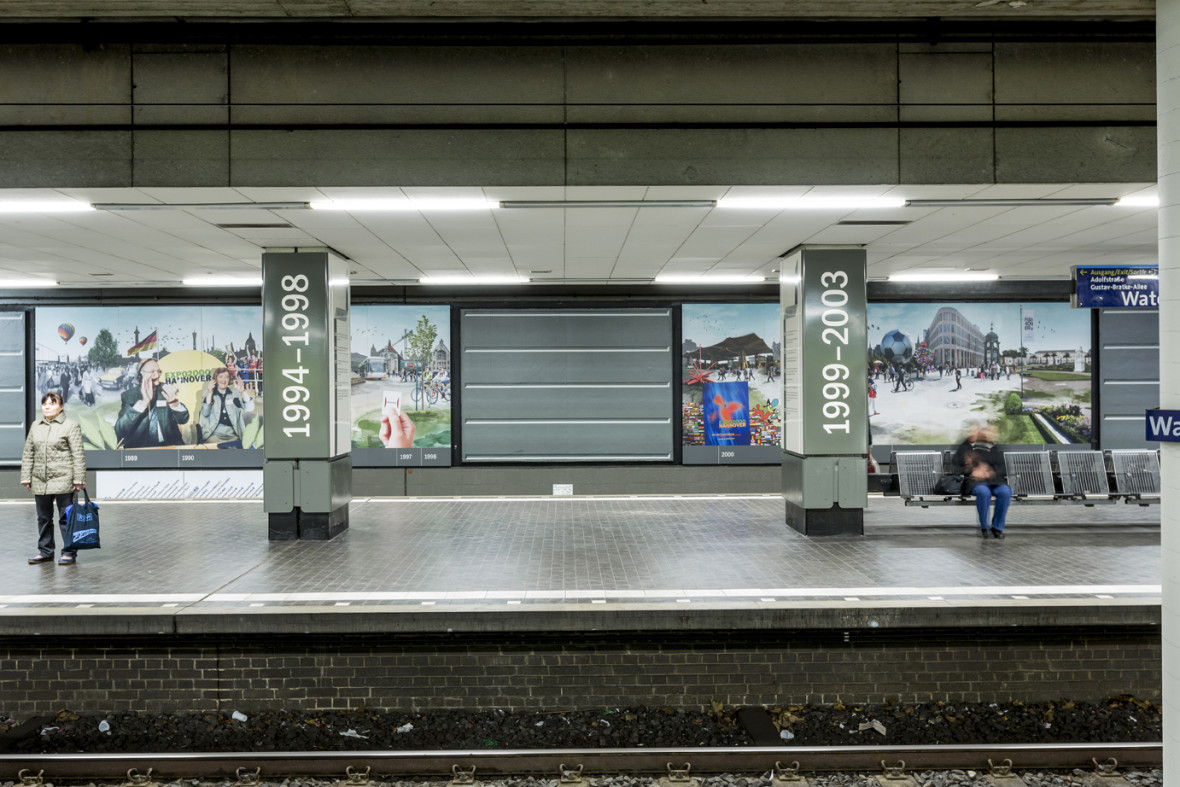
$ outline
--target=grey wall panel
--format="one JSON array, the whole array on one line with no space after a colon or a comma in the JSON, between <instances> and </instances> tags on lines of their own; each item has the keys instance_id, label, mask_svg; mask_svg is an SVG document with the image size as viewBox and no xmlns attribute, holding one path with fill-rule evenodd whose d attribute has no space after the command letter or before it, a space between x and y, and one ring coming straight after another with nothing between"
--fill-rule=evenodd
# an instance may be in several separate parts
<instances>
[{"instance_id":1,"label":"grey wall panel","mask_svg":"<svg viewBox=\"0 0 1180 787\"><path fill-rule=\"evenodd\" d=\"M671 418L646 421L627 418L614 421L599 419L584 420L484 421L464 417L463 450L465 461L527 461L550 462L583 461L670 461L673 457L670 438Z\"/></svg>"},{"instance_id":2,"label":"grey wall panel","mask_svg":"<svg viewBox=\"0 0 1180 787\"><path fill-rule=\"evenodd\" d=\"M521 348L530 349L540 347L580 348L633 348L639 345L635 337L647 335L648 326L640 324L645 321L652 323L653 335L662 342L664 338L659 332L666 315L661 311L603 309L592 312L566 312L542 310L534 312L488 310L484 312L472 312L467 315L466 324L477 333L464 339L465 351L481 348ZM485 328L496 333L485 338L480 332Z\"/></svg>"},{"instance_id":3,"label":"grey wall panel","mask_svg":"<svg viewBox=\"0 0 1180 787\"><path fill-rule=\"evenodd\" d=\"M1116 416L1111 418L1104 418L1102 422L1102 443L1105 448L1132 449L1138 448L1147 449L1159 449L1159 443L1145 441L1145 420L1143 416L1127 418Z\"/></svg>"},{"instance_id":4,"label":"grey wall panel","mask_svg":"<svg viewBox=\"0 0 1180 787\"><path fill-rule=\"evenodd\" d=\"M657 383L667 379L668 351L666 347L662 349L647 348L631 351L623 349L593 351L585 348L577 348L559 352L552 349L529 351L495 352L484 348L463 356L464 382L478 380L483 383L583 383L588 384Z\"/></svg>"},{"instance_id":5,"label":"grey wall panel","mask_svg":"<svg viewBox=\"0 0 1180 787\"><path fill-rule=\"evenodd\" d=\"M1102 415L1129 414L1144 415L1144 409L1160 407L1160 387L1157 381L1143 381L1132 384L1125 384L1120 381L1113 382L1106 379L1101 385ZM1109 448L1113 446L1103 446Z\"/></svg>"},{"instance_id":6,"label":"grey wall panel","mask_svg":"<svg viewBox=\"0 0 1180 787\"><path fill-rule=\"evenodd\" d=\"M0 312L0 352L15 352L23 354L25 342L24 329L24 317L23 312L10 312L4 313Z\"/></svg>"},{"instance_id":7,"label":"grey wall panel","mask_svg":"<svg viewBox=\"0 0 1180 787\"><path fill-rule=\"evenodd\" d=\"M673 361L671 309L610 309L462 310L460 318L462 458L470 462L670 461L673 457Z\"/></svg>"},{"instance_id":8,"label":"grey wall panel","mask_svg":"<svg viewBox=\"0 0 1180 787\"><path fill-rule=\"evenodd\" d=\"M668 418L668 403L671 399L671 386L668 382L633 386L627 385L611 388L608 383L592 383L558 384L543 388L536 386L509 384L496 385L464 386L462 405L465 411L511 413L519 408L522 397L530 397L529 417L543 419L568 417L572 414L588 419L612 419L619 416L619 404L612 392L626 393L629 397L625 412L627 418Z\"/></svg>"},{"instance_id":9,"label":"grey wall panel","mask_svg":"<svg viewBox=\"0 0 1180 787\"><path fill-rule=\"evenodd\" d=\"M1102 309L1099 314L1101 343L1104 348L1123 350L1129 347L1142 346L1158 347L1158 310L1118 309Z\"/></svg>"},{"instance_id":10,"label":"grey wall panel","mask_svg":"<svg viewBox=\"0 0 1180 787\"><path fill-rule=\"evenodd\" d=\"M25 410L26 389L25 368L25 312L0 312L0 352L12 353L0 356L0 392L0 464L19 465L26 433Z\"/></svg>"},{"instance_id":11,"label":"grey wall panel","mask_svg":"<svg viewBox=\"0 0 1180 787\"><path fill-rule=\"evenodd\" d=\"M1123 381L1158 380L1158 368L1159 352L1158 345L1137 346L1124 343L1115 344L1107 342L1103 336L1102 367L1101 372L1104 382Z\"/></svg>"},{"instance_id":12,"label":"grey wall panel","mask_svg":"<svg viewBox=\"0 0 1180 787\"><path fill-rule=\"evenodd\" d=\"M23 424L18 425L0 424L0 464L19 465L26 436L26 431Z\"/></svg>"},{"instance_id":13,"label":"grey wall panel","mask_svg":"<svg viewBox=\"0 0 1180 787\"><path fill-rule=\"evenodd\" d=\"M24 391L25 375L24 353L17 355L0 355L0 389L12 389L18 391ZM23 421L23 407L18 413L9 411L0 410L0 423L11 422L12 418L18 417Z\"/></svg>"},{"instance_id":14,"label":"grey wall panel","mask_svg":"<svg viewBox=\"0 0 1180 787\"><path fill-rule=\"evenodd\" d=\"M1101 449L1137 448L1158 448L1158 444L1146 442L1144 419L1146 409L1159 406L1159 316L1157 310L1135 309L1104 309L1099 311L1098 384Z\"/></svg>"}]
</instances>

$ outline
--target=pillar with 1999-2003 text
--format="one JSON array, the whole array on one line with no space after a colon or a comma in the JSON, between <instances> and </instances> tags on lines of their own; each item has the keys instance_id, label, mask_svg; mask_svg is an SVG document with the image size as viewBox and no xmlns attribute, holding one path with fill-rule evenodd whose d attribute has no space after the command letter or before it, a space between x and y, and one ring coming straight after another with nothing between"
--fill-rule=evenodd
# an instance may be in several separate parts
<instances>
[{"instance_id":1,"label":"pillar with 1999-2003 text","mask_svg":"<svg viewBox=\"0 0 1180 787\"><path fill-rule=\"evenodd\" d=\"M799 246L784 256L780 277L784 443L782 474L787 524L807 536L862 535L864 510L867 506L868 401L867 390L866 257L864 247Z\"/></svg>"}]
</instances>

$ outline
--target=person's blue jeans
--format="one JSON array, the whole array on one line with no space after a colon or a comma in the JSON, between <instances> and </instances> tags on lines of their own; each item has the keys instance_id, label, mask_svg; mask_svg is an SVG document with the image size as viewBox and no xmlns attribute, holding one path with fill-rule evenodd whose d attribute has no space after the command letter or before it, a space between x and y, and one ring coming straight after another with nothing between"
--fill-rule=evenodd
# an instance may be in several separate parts
<instances>
[{"instance_id":1,"label":"person's blue jeans","mask_svg":"<svg viewBox=\"0 0 1180 787\"><path fill-rule=\"evenodd\" d=\"M1006 484L989 484L980 482L970 492L976 497L976 506L981 529L988 529L988 511L993 495L995 499L995 506L990 528L999 531L1004 531L1007 511L1009 507L1012 495L1012 489Z\"/></svg>"}]
</instances>

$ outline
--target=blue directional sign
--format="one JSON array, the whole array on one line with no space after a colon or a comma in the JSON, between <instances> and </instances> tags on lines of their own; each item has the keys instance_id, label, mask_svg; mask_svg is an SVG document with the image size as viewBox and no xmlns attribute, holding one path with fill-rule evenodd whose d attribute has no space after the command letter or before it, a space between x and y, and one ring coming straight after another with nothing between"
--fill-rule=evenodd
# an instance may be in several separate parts
<instances>
[{"instance_id":1,"label":"blue directional sign","mask_svg":"<svg viewBox=\"0 0 1180 787\"><path fill-rule=\"evenodd\" d=\"M1146 440L1150 441L1171 442L1180 442L1180 410L1172 410L1152 409L1146 411Z\"/></svg>"},{"instance_id":2,"label":"blue directional sign","mask_svg":"<svg viewBox=\"0 0 1180 787\"><path fill-rule=\"evenodd\" d=\"M1083 308L1159 308L1158 266L1074 266L1075 292L1072 300L1073 306Z\"/></svg>"}]
</instances>

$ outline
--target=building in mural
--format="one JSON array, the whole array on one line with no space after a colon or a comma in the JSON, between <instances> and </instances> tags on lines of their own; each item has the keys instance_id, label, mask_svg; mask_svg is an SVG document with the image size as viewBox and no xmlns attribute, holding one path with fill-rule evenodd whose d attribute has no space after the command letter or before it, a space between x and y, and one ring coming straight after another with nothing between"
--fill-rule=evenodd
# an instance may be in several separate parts
<instances>
[{"instance_id":1,"label":"building in mural","mask_svg":"<svg viewBox=\"0 0 1180 787\"><path fill-rule=\"evenodd\" d=\"M936 313L926 333L927 346L937 366L948 366L958 368L980 366L985 361L985 336L979 328L954 307L942 307Z\"/></svg>"}]
</instances>

